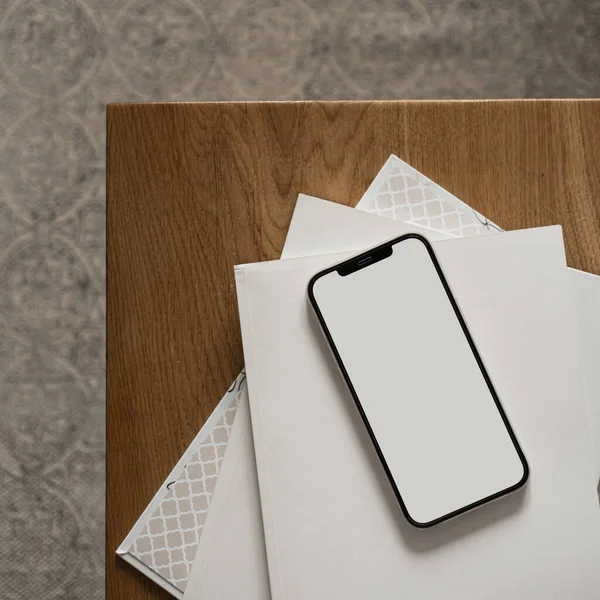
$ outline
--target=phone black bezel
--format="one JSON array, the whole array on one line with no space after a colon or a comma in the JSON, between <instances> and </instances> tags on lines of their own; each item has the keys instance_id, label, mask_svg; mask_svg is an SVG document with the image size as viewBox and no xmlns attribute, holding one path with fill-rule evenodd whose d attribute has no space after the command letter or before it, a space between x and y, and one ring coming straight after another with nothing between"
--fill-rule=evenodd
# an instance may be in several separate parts
<instances>
[{"instance_id":1,"label":"phone black bezel","mask_svg":"<svg viewBox=\"0 0 600 600\"><path fill-rule=\"evenodd\" d=\"M529 476L529 465L501 403L461 313L448 284L431 244L423 235L410 233L395 238L321 271L314 275L309 281L307 290L309 300L344 379L348 387L380 461L402 511L408 522L417 528L428 528L495 500L515 491L524 486ZM340 276L347 276L356 271L370 266L390 256L392 252L384 252L389 248L408 239L415 239L423 243L426 248L475 358L523 467L523 476L516 484L428 522L420 522L413 518L407 509L365 413L321 312L314 294L314 284L322 277L341 269L345 274ZM362 259L374 256L377 259L366 262Z\"/></svg>"}]
</instances>

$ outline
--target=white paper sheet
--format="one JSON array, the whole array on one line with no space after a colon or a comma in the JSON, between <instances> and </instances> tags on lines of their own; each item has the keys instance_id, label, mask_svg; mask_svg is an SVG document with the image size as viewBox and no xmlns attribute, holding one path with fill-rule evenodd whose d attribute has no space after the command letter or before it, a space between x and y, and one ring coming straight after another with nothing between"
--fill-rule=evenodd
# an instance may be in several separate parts
<instances>
[{"instance_id":1,"label":"white paper sheet","mask_svg":"<svg viewBox=\"0 0 600 600\"><path fill-rule=\"evenodd\" d=\"M580 360L583 373L584 385L590 431L595 450L596 464L596 479L600 470L600 277L574 269L569 269L569 275L572 287L576 315L578 323Z\"/></svg>"},{"instance_id":2,"label":"white paper sheet","mask_svg":"<svg viewBox=\"0 0 600 600\"><path fill-rule=\"evenodd\" d=\"M600 517L594 492L594 469L574 345L574 330L561 237L557 227L438 243L435 247L530 463L533 474L523 501L499 502L425 534L407 528L379 475L362 430L349 410L338 381L333 378L309 325L303 293L309 276L333 261L327 257L253 265L238 269L238 287L268 554L273 598L396 597L401 593L420 598L457 597L597 598L600 576L595 566L600 558Z\"/></svg>"}]
</instances>

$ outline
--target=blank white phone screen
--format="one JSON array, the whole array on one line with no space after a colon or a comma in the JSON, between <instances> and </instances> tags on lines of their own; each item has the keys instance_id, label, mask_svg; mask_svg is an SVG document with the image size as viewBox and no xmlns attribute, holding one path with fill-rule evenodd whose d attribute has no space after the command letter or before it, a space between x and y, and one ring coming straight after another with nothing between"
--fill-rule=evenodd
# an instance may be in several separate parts
<instances>
[{"instance_id":1,"label":"blank white phone screen","mask_svg":"<svg viewBox=\"0 0 600 600\"><path fill-rule=\"evenodd\" d=\"M314 300L346 371L410 519L417 525L428 525L517 486L526 479L526 468L491 392L425 243L418 238L411 237L395 243L390 256L346 275L334 271L318 278L313 285Z\"/></svg>"}]
</instances>

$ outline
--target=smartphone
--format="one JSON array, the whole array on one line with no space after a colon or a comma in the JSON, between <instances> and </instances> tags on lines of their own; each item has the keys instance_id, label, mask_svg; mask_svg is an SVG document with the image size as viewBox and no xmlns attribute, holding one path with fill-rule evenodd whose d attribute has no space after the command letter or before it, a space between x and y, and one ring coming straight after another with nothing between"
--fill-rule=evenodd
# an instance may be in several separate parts
<instances>
[{"instance_id":1,"label":"smartphone","mask_svg":"<svg viewBox=\"0 0 600 600\"><path fill-rule=\"evenodd\" d=\"M430 527L501 497L522 487L528 479L528 464L432 247L425 237L408 233L314 275L308 284L308 297L406 519L416 527Z\"/></svg>"}]
</instances>

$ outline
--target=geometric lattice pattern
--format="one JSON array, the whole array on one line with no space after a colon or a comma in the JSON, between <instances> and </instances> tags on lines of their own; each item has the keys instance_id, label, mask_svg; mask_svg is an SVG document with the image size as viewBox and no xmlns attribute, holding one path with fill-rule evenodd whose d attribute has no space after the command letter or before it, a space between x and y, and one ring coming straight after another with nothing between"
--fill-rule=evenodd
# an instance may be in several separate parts
<instances>
[{"instance_id":1,"label":"geometric lattice pattern","mask_svg":"<svg viewBox=\"0 0 600 600\"><path fill-rule=\"evenodd\" d=\"M497 226L475 211L444 189L398 158L393 156L388 161L367 192L357 208L361 210L397 220L407 222L464 237L500 230Z\"/></svg>"},{"instance_id":2,"label":"geometric lattice pattern","mask_svg":"<svg viewBox=\"0 0 600 600\"><path fill-rule=\"evenodd\" d=\"M128 551L162 577L184 592L192 565L228 441L241 394L245 392L245 375L242 371L222 401L230 404L175 480L166 483L168 490Z\"/></svg>"}]
</instances>

